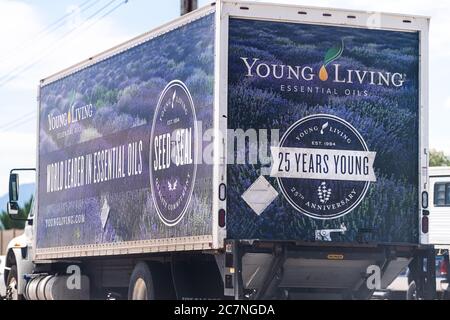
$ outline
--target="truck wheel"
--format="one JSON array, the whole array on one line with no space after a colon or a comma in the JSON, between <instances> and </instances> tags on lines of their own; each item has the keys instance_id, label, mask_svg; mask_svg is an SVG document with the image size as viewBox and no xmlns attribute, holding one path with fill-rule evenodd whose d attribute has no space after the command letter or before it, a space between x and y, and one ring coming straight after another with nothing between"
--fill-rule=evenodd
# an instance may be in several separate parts
<instances>
[{"instance_id":1,"label":"truck wheel","mask_svg":"<svg viewBox=\"0 0 450 320\"><path fill-rule=\"evenodd\" d=\"M7 278L6 289L6 300L22 300L22 296L18 294L18 286L17 265L12 265Z\"/></svg>"},{"instance_id":2,"label":"truck wheel","mask_svg":"<svg viewBox=\"0 0 450 320\"><path fill-rule=\"evenodd\" d=\"M128 295L128 300L154 300L155 298L154 282L152 276L149 266L144 262L139 262L135 267L131 275L129 286Z\"/></svg>"},{"instance_id":3,"label":"truck wheel","mask_svg":"<svg viewBox=\"0 0 450 320\"><path fill-rule=\"evenodd\" d=\"M411 282L408 287L406 294L406 300L418 300L417 287L415 281L411 281Z\"/></svg>"}]
</instances>

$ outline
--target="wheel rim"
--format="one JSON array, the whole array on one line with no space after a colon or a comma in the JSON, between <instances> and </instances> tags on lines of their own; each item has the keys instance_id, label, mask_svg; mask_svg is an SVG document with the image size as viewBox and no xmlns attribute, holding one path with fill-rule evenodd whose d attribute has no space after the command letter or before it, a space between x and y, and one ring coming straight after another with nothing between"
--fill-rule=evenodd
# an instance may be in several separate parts
<instances>
[{"instance_id":1,"label":"wheel rim","mask_svg":"<svg viewBox=\"0 0 450 320\"><path fill-rule=\"evenodd\" d=\"M18 299L17 281L15 277L12 277L9 282L8 284L7 291L7 300L18 300Z\"/></svg>"},{"instance_id":2,"label":"wheel rim","mask_svg":"<svg viewBox=\"0 0 450 320\"><path fill-rule=\"evenodd\" d=\"M418 300L417 290L415 289L411 294L412 301L413 300Z\"/></svg>"},{"instance_id":3,"label":"wheel rim","mask_svg":"<svg viewBox=\"0 0 450 320\"><path fill-rule=\"evenodd\" d=\"M410 300L419 300L417 288L415 283L413 280L410 285L407 292L407 299Z\"/></svg>"},{"instance_id":4,"label":"wheel rim","mask_svg":"<svg viewBox=\"0 0 450 320\"><path fill-rule=\"evenodd\" d=\"M140 278L138 278L135 283L133 290L132 300L147 300L147 287L145 282L144 279Z\"/></svg>"}]
</instances>

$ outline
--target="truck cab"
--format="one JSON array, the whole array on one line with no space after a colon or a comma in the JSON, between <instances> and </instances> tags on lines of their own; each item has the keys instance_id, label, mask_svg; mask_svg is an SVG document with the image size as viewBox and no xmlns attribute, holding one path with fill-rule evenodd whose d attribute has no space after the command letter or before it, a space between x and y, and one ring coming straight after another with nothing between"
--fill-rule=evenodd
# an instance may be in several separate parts
<instances>
[{"instance_id":1,"label":"truck cab","mask_svg":"<svg viewBox=\"0 0 450 320\"><path fill-rule=\"evenodd\" d=\"M25 275L32 273L34 268L33 259L33 222L36 210L36 202L33 196L33 200L29 214L25 219L25 224L24 233L21 235L12 239L8 244L5 257L4 268L4 272L1 280L5 286L5 298L14 300L18 299L22 299L25 291L26 281ZM35 171L35 168L28 169L14 169L10 171L9 188L9 201L7 205L7 212L12 219L23 219L25 218L18 218L19 210L19 176L17 172L24 171Z\"/></svg>"}]
</instances>

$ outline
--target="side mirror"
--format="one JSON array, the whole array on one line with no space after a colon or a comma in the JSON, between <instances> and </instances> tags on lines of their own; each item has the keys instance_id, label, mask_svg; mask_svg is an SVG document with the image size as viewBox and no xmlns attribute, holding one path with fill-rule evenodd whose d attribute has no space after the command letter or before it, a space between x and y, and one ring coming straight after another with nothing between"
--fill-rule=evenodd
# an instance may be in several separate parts
<instances>
[{"instance_id":1,"label":"side mirror","mask_svg":"<svg viewBox=\"0 0 450 320\"><path fill-rule=\"evenodd\" d=\"M19 175L15 173L11 173L9 179L9 202L13 203L14 202L18 202L19 198Z\"/></svg>"},{"instance_id":2,"label":"side mirror","mask_svg":"<svg viewBox=\"0 0 450 320\"><path fill-rule=\"evenodd\" d=\"M19 213L19 207L18 202L8 202L7 205L7 211L9 215L18 215Z\"/></svg>"},{"instance_id":3,"label":"side mirror","mask_svg":"<svg viewBox=\"0 0 450 320\"><path fill-rule=\"evenodd\" d=\"M13 172L22 171L36 171L36 168L15 168L10 171L9 182L9 201L7 204L7 211L13 220L23 221L29 219L26 217L20 217L19 214L19 174Z\"/></svg>"},{"instance_id":4,"label":"side mirror","mask_svg":"<svg viewBox=\"0 0 450 320\"><path fill-rule=\"evenodd\" d=\"M7 205L7 211L9 215L18 215L19 211L19 206L18 202L19 198L19 175L15 173L11 173L9 179L9 201Z\"/></svg>"}]
</instances>

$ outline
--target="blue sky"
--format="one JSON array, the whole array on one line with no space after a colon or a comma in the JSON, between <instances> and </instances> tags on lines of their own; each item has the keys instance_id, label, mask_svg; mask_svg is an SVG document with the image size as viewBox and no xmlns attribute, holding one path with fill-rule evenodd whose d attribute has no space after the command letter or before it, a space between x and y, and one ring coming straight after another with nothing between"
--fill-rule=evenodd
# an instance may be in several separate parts
<instances>
[{"instance_id":1,"label":"blue sky","mask_svg":"<svg viewBox=\"0 0 450 320\"><path fill-rule=\"evenodd\" d=\"M36 97L38 80L93 55L167 22L179 15L179 0L152 1L148 0L130 0L102 19L99 18L124 0L36 0L0 0L0 80L0 146L2 157L0 157L0 195L7 191L7 177L11 167L35 166L36 137L35 133ZM448 34L450 27L450 1L430 0L426 2L419 0L301 0L270 0L274 2L375 11L397 12L432 16L430 35L430 147L443 150L450 155L450 126L446 123L450 116L450 92L447 83L450 72L450 38ZM60 27L48 34L35 35L41 30L68 13L70 18L64 20ZM107 7L91 20L87 18L103 7ZM7 75L18 75L6 83L2 83ZM205 5L211 1L199 0L199 6Z\"/></svg>"}]
</instances>

